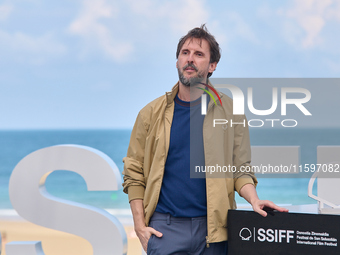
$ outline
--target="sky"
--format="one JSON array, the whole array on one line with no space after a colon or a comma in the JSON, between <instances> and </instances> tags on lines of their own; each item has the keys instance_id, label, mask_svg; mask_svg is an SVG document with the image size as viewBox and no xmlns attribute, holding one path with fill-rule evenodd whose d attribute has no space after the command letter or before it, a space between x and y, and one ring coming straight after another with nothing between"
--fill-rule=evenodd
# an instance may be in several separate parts
<instances>
[{"instance_id":1,"label":"sky","mask_svg":"<svg viewBox=\"0 0 340 255\"><path fill-rule=\"evenodd\" d=\"M132 128L134 122L139 110L149 102L169 91L178 79L175 54L178 41L187 31L204 23L220 44L222 51L222 57L212 78L340 78L340 0L291 0L281 1L259 0L226 1L184 0L159 1L143 0L134 1L102 0L49 1L35 0L1 0L0 5L0 129L95 129ZM323 90L313 87L318 96L324 94L321 101L314 101L310 106L313 110L322 101L338 107L339 86L333 84ZM340 126L339 120L333 126Z\"/></svg>"}]
</instances>

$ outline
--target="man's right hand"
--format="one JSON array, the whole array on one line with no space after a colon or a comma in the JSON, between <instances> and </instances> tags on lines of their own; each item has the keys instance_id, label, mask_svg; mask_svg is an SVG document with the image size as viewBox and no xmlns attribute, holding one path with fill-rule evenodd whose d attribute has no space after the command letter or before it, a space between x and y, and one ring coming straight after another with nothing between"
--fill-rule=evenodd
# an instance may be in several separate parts
<instances>
[{"instance_id":1,"label":"man's right hand","mask_svg":"<svg viewBox=\"0 0 340 255\"><path fill-rule=\"evenodd\" d=\"M149 227L140 227L142 228L135 229L135 231L138 237L145 252L147 251L147 247L149 239L150 239L151 235L154 235L158 237L158 238L162 237L163 234L162 233L158 231L153 228Z\"/></svg>"}]
</instances>

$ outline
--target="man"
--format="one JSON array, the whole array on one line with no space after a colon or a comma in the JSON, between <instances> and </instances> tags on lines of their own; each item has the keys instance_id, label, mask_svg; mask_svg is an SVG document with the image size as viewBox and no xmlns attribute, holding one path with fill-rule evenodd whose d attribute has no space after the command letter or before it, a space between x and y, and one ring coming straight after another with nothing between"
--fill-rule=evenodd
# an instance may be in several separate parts
<instances>
[{"instance_id":1,"label":"man","mask_svg":"<svg viewBox=\"0 0 340 255\"><path fill-rule=\"evenodd\" d=\"M124 192L128 193L136 233L144 249L149 254L227 254L227 210L236 208L233 195L235 190L250 203L255 211L264 216L267 214L262 208L267 207L281 211L288 211L267 200L259 200L255 188L257 181L253 173L241 171L241 167L250 166L250 146L248 128L240 124L230 125L226 128L214 128L212 122L214 118L232 119L234 123L241 123L246 117L232 115L232 100L219 92L220 105L210 100L206 116L201 114L201 97L204 91L215 91L207 79L214 71L220 58L220 48L214 37L207 30L204 24L200 28L194 28L185 36L180 39L176 52L179 82L173 87L172 91L148 104L139 113L134 126L127 155L124 159ZM190 172L193 173L193 165L200 166L234 166L238 171L218 174L217 178L209 178L208 173L206 178L190 178Z\"/></svg>"}]
</instances>

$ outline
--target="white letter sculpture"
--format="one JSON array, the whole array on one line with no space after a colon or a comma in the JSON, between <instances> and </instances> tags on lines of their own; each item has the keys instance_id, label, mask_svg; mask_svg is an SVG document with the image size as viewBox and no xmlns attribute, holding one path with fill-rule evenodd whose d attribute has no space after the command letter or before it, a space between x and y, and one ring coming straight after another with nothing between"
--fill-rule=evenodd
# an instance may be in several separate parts
<instances>
[{"instance_id":1,"label":"white letter sculpture","mask_svg":"<svg viewBox=\"0 0 340 255\"><path fill-rule=\"evenodd\" d=\"M83 177L87 185L88 191L112 191L120 189L122 181L120 173L115 163L105 154L95 149L89 147L76 145L59 145L40 149L30 154L21 160L14 169L9 182L9 192L11 203L20 216L33 223L49 228L73 234L84 238L90 242L93 248L93 255L121 255L127 253L127 239L126 234L122 225L115 217L104 210L91 206L69 201L52 196L46 191L45 184L46 179L49 174L56 170L66 170L75 172ZM40 242L12 242L6 245L6 255L44 255Z\"/></svg>"}]
</instances>

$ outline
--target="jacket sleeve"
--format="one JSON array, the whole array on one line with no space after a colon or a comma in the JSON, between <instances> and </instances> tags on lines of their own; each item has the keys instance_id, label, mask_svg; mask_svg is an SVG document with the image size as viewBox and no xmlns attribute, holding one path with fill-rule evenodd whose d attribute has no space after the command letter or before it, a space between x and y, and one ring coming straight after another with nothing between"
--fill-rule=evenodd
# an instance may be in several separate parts
<instances>
[{"instance_id":1,"label":"jacket sleeve","mask_svg":"<svg viewBox=\"0 0 340 255\"><path fill-rule=\"evenodd\" d=\"M244 115L238 115L234 117L235 123L241 123L235 125L234 130L234 142L233 161L235 166L237 170L234 174L234 184L235 190L239 193L240 190L244 185L249 183L254 185L256 187L257 183L258 183L254 173L250 164L251 160L251 152L249 132L248 125L248 121Z\"/></svg>"},{"instance_id":2,"label":"jacket sleeve","mask_svg":"<svg viewBox=\"0 0 340 255\"><path fill-rule=\"evenodd\" d=\"M123 158L124 166L123 174L124 178L123 187L123 191L128 194L129 202L135 199L144 199L145 185L144 171L143 170L144 160L145 144L147 133L148 128L145 123L142 117L141 112L138 115L131 134L130 141L127 153L127 156Z\"/></svg>"}]
</instances>

